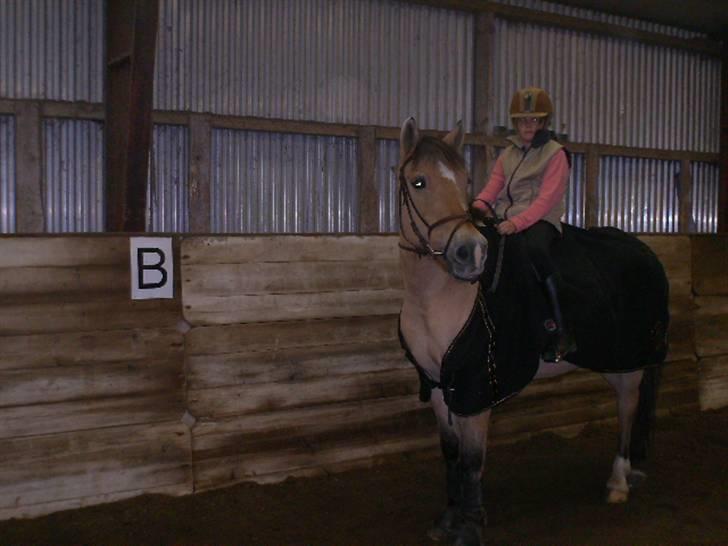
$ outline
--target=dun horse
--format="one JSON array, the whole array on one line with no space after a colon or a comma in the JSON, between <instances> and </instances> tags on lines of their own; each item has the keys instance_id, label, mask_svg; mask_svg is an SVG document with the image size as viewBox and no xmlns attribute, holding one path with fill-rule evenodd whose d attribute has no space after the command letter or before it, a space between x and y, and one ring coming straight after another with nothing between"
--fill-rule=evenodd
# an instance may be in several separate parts
<instances>
[{"instance_id":1,"label":"dun horse","mask_svg":"<svg viewBox=\"0 0 728 546\"><path fill-rule=\"evenodd\" d=\"M481 485L491 409L523 389L531 380L555 376L582 367L600 372L616 393L619 428L619 446L606 486L609 503L626 502L632 483L645 476L631 466L645 457L661 362L666 354L667 303L668 287L663 268L649 248L634 237L613 228L585 230L566 225L554 257L566 281L584 291L570 302L564 297L565 314L573 320L577 351L558 363L545 363L539 358L546 341L541 325L548 314L548 304L517 236L500 237L492 223L475 222L469 213L467 193L468 176L462 156L463 132L460 124L442 140L420 135L412 117L401 126L399 167L400 259L404 285L404 299L400 317L400 339L409 359L414 363L421 379L420 398L431 401L438 424L446 471L447 506L428 535L435 540L447 540L459 545L481 545L486 518Z\"/></svg>"}]
</instances>

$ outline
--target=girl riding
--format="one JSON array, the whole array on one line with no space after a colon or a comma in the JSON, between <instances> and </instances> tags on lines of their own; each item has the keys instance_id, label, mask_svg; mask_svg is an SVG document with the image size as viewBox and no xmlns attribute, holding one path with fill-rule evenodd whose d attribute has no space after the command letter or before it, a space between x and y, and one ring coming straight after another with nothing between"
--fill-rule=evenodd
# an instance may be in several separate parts
<instances>
[{"instance_id":1,"label":"girl riding","mask_svg":"<svg viewBox=\"0 0 728 546\"><path fill-rule=\"evenodd\" d=\"M510 118L518 134L508 138L510 145L498 157L487 184L471 205L475 212L485 216L494 214L503 220L497 228L502 237L516 234L524 240L531 260L552 306L553 318L543 323L546 330L552 334L553 344L544 356L544 360L557 362L568 352L574 350L573 343L566 331L558 295L563 292L563 281L551 258L552 245L561 237L561 218L565 211L565 194L568 183L570 167L569 157L563 146L554 140L547 129L553 113L552 101L544 89L529 87L516 92L511 101Z\"/></svg>"}]
</instances>

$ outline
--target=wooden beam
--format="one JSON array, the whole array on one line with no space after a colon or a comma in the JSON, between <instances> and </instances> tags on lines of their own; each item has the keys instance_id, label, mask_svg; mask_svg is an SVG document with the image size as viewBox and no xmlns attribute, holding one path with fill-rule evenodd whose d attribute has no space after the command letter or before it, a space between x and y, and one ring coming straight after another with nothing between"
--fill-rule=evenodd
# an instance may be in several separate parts
<instances>
[{"instance_id":1,"label":"wooden beam","mask_svg":"<svg viewBox=\"0 0 728 546\"><path fill-rule=\"evenodd\" d=\"M494 18L492 13L478 13L475 20L474 51L474 64L473 68L474 78L473 100L474 133L486 136L490 131L489 107L492 102L493 78L493 60ZM475 148L473 155L472 180L473 180L472 197L476 196L485 185L488 172L488 161L486 145L480 145Z\"/></svg>"},{"instance_id":2,"label":"wooden beam","mask_svg":"<svg viewBox=\"0 0 728 546\"><path fill-rule=\"evenodd\" d=\"M189 228L192 233L207 233L212 231L210 206L211 202L211 128L208 116L194 114L189 116L190 130L190 185L189 189L190 209Z\"/></svg>"},{"instance_id":3,"label":"wooden beam","mask_svg":"<svg viewBox=\"0 0 728 546\"><path fill-rule=\"evenodd\" d=\"M42 113L43 117L80 119L100 121L104 121L104 105L99 103L77 102L42 101Z\"/></svg>"},{"instance_id":4,"label":"wooden beam","mask_svg":"<svg viewBox=\"0 0 728 546\"><path fill-rule=\"evenodd\" d=\"M667 160L675 160L679 161L684 160L716 163L719 158L718 154L703 152L698 152L649 148L636 148L624 146L605 145L597 144L587 144L567 143L566 147L576 152L583 151L583 149L592 146L596 147L600 155L607 156L633 157L637 158Z\"/></svg>"},{"instance_id":5,"label":"wooden beam","mask_svg":"<svg viewBox=\"0 0 728 546\"><path fill-rule=\"evenodd\" d=\"M376 127L376 139L395 140L399 140L401 128L396 127ZM464 144L473 144L475 145L488 143L490 138L484 135L475 133L466 133L464 140ZM420 135L425 135L442 138L450 131L430 130L424 130L420 129Z\"/></svg>"},{"instance_id":6,"label":"wooden beam","mask_svg":"<svg viewBox=\"0 0 728 546\"><path fill-rule=\"evenodd\" d=\"M379 233L379 203L380 197L377 183L376 170L377 153L375 131L374 127L365 127L359 130L359 148L358 165L359 187L359 233Z\"/></svg>"},{"instance_id":7,"label":"wooden beam","mask_svg":"<svg viewBox=\"0 0 728 546\"><path fill-rule=\"evenodd\" d=\"M277 132L316 135L356 137L361 126L345 124L340 124L319 122L247 117L212 115L210 119L211 125L216 128L221 128L243 130Z\"/></svg>"},{"instance_id":8,"label":"wooden beam","mask_svg":"<svg viewBox=\"0 0 728 546\"><path fill-rule=\"evenodd\" d=\"M5 115L14 115L16 111L16 107L20 101L15 100L11 99L0 99L0 114Z\"/></svg>"},{"instance_id":9,"label":"wooden beam","mask_svg":"<svg viewBox=\"0 0 728 546\"><path fill-rule=\"evenodd\" d=\"M723 44L724 44L721 67L721 82L720 117L720 148L719 161L720 169L718 223L718 232L723 233L728 233L728 32L723 33Z\"/></svg>"},{"instance_id":10,"label":"wooden beam","mask_svg":"<svg viewBox=\"0 0 728 546\"><path fill-rule=\"evenodd\" d=\"M207 115L211 127L232 129L326 136L338 136L358 138L360 129L369 126L308 121L296 121L280 119L269 119L241 116ZM565 142L566 148L573 153L586 154L590 147L595 147L600 155L681 161L685 159L697 162L718 163L721 155L716 153L609 145L581 142ZM43 117L59 117L79 119L104 120L102 105L91 103L46 101L38 101L41 105L41 112ZM152 111L152 120L156 123L188 126L190 122L190 114L186 112L168 111ZM504 138L475 132L465 134L465 144L504 147L509 144ZM399 140L400 127L390 127L374 126L376 139ZM24 103L36 101L8 99L0 99L0 113L14 114L17 108ZM448 131L424 130L422 134L441 137Z\"/></svg>"},{"instance_id":11,"label":"wooden beam","mask_svg":"<svg viewBox=\"0 0 728 546\"><path fill-rule=\"evenodd\" d=\"M106 0L106 25L105 130L107 201L107 230L144 232L146 227L146 198L150 150L152 135L152 107L154 67L159 0Z\"/></svg>"},{"instance_id":12,"label":"wooden beam","mask_svg":"<svg viewBox=\"0 0 728 546\"><path fill-rule=\"evenodd\" d=\"M600 156L595 146L591 146L587 151L586 164L585 210L585 223L586 227L598 226L598 184L600 161Z\"/></svg>"},{"instance_id":13,"label":"wooden beam","mask_svg":"<svg viewBox=\"0 0 728 546\"><path fill-rule=\"evenodd\" d=\"M16 152L16 233L43 233L45 228L43 205L42 139L41 110L39 103L27 101L18 104L15 110Z\"/></svg>"},{"instance_id":14,"label":"wooden beam","mask_svg":"<svg viewBox=\"0 0 728 546\"><path fill-rule=\"evenodd\" d=\"M680 233L690 233L692 230L692 181L691 162L684 158L681 163L679 178L679 218L678 229Z\"/></svg>"}]
</instances>

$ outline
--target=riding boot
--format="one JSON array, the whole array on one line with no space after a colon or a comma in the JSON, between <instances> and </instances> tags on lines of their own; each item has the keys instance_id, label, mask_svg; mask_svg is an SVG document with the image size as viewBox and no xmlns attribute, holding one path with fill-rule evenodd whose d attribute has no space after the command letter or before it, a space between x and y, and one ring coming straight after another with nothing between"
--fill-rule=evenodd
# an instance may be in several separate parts
<instances>
[{"instance_id":1,"label":"riding boot","mask_svg":"<svg viewBox=\"0 0 728 546\"><path fill-rule=\"evenodd\" d=\"M559 362L566 354L576 350L576 345L573 337L567 328L562 314L559 296L563 284L558 274L554 273L549 276L545 279L544 284L551 306L553 314L553 324L549 329L552 335L552 341L544 352L543 359L548 362Z\"/></svg>"}]
</instances>

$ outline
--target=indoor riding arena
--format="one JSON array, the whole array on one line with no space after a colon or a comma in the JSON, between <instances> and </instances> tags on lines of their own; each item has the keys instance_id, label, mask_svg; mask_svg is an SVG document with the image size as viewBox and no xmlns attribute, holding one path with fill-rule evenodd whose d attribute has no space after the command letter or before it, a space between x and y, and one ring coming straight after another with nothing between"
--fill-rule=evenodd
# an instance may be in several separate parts
<instances>
[{"instance_id":1,"label":"indoor riding arena","mask_svg":"<svg viewBox=\"0 0 728 546\"><path fill-rule=\"evenodd\" d=\"M728 10L709 0L675 3L581 0L0 0L0 545L117 545L639 545L728 544ZM553 256L563 255L572 235L617 238L654 262L655 282L645 282L641 262L629 267L621 252L589 262L592 290L568 301L562 288L553 295L521 241L547 216L521 221L543 204L555 218ZM476 379L456 382L456 346L481 316L485 331L469 342L486 356L475 358ZM595 346L620 357L609 370L588 365L585 326ZM536 317L537 333L505 326L511 316ZM454 400L487 391L494 396L466 412ZM598 300L602 311L581 321L579 312ZM500 377L527 377L506 394ZM530 280L536 292L513 290L516 277ZM643 321L662 304L670 320ZM518 169L553 149L528 175ZM628 339L649 349L619 352ZM619 398L630 376L634 398ZM568 259L553 273L569 280ZM658 292L654 309L641 296ZM467 262L475 273L467 277L457 268ZM583 256L600 254L582 241ZM508 158L523 151L514 168Z\"/></svg>"}]
</instances>

